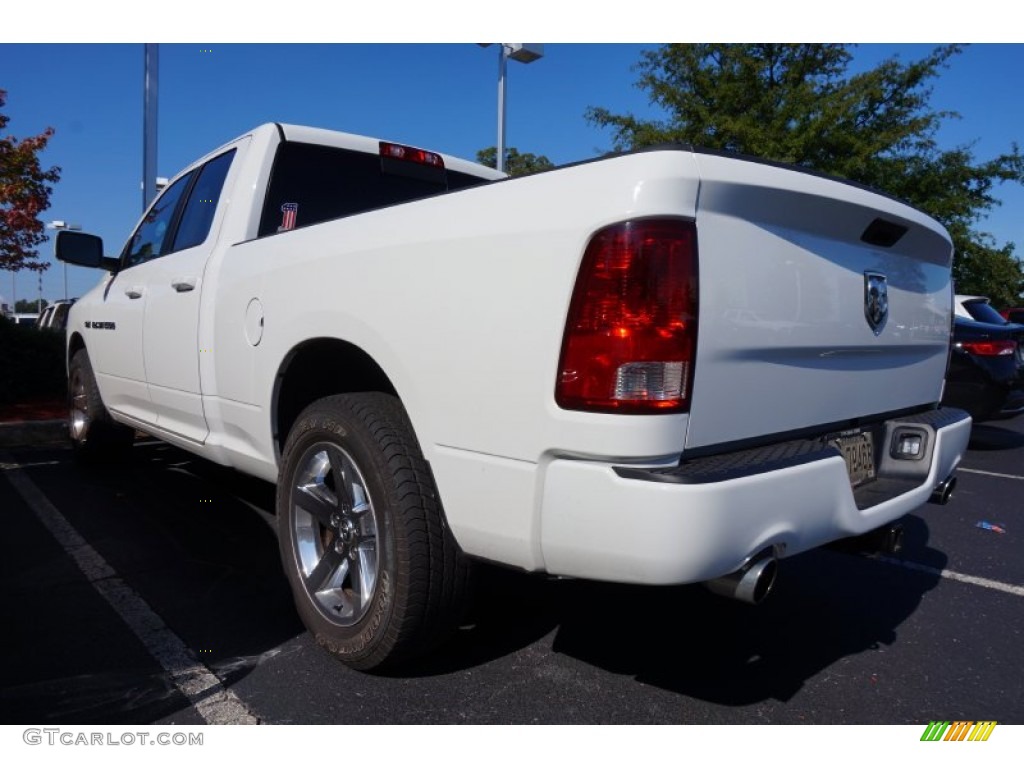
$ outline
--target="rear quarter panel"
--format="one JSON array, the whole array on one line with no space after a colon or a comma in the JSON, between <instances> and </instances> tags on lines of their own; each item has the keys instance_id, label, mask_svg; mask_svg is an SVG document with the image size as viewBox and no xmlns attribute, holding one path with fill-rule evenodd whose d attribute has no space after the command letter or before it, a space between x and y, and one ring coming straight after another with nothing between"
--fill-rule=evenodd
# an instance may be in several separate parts
<instances>
[{"instance_id":1,"label":"rear quarter panel","mask_svg":"<svg viewBox=\"0 0 1024 768\"><path fill-rule=\"evenodd\" d=\"M544 467L558 456L615 458L630 461L671 461L682 449L687 417L595 415L561 410L554 400L557 367L568 307L582 254L594 230L629 218L660 215L694 217L698 187L692 154L673 152L629 156L496 183L362 214L237 245L226 252L219 267L215 350L217 400L224 417L224 439L249 470L271 479L276 467L272 423L275 378L289 352L308 339L333 338L352 343L370 355L389 377L408 412L424 454L430 462L452 530L465 552L529 570L544 568L539 539ZM265 309L262 343L252 348L243 336L245 309L257 297Z\"/></svg>"},{"instance_id":2,"label":"rear quarter panel","mask_svg":"<svg viewBox=\"0 0 1024 768\"><path fill-rule=\"evenodd\" d=\"M374 358L392 380L408 410L427 454L439 445L534 463L549 451L629 457L662 456L680 451L686 416L648 418L588 415L560 410L554 403L555 377L565 319L582 252L593 231L615 221L650 215L694 216L698 186L690 153L672 152L630 156L507 181L375 211L237 245L226 253L219 270L217 348L234 347L238 354L216 356L218 396L261 407L269 403L279 365L291 349L309 338L338 338L357 345ZM266 312L263 341L249 350L239 342L246 307L253 298L259 298Z\"/></svg>"}]
</instances>

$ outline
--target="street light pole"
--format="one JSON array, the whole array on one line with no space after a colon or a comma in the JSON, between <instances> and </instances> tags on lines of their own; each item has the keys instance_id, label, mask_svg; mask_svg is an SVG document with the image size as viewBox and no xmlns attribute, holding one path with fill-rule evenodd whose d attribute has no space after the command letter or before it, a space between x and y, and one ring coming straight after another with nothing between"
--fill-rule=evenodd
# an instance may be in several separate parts
<instances>
[{"instance_id":1,"label":"street light pole","mask_svg":"<svg viewBox=\"0 0 1024 768\"><path fill-rule=\"evenodd\" d=\"M158 83L159 78L158 55L158 44L145 44L144 73L144 105L143 118L144 144L143 167L143 212L147 209L156 194L155 182L156 176L157 153Z\"/></svg>"},{"instance_id":2,"label":"street light pole","mask_svg":"<svg viewBox=\"0 0 1024 768\"><path fill-rule=\"evenodd\" d=\"M505 172L506 97L507 63L509 58L524 63L530 63L544 56L544 44L527 43L498 43L499 60L498 79L498 129L496 153L496 167L498 171ZM480 47L488 47L491 43L479 43Z\"/></svg>"},{"instance_id":3,"label":"street light pole","mask_svg":"<svg viewBox=\"0 0 1024 768\"><path fill-rule=\"evenodd\" d=\"M496 152L496 168L500 173L505 171L505 140L506 118L506 85L508 49L505 43L498 43L499 72L498 77L498 126Z\"/></svg>"}]
</instances>

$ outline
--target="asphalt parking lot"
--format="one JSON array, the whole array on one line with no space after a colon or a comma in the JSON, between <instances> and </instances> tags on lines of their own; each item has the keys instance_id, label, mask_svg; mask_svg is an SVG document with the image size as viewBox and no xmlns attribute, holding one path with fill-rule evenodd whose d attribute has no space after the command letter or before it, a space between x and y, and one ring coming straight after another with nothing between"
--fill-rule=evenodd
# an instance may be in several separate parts
<instances>
[{"instance_id":1,"label":"asphalt parking lot","mask_svg":"<svg viewBox=\"0 0 1024 768\"><path fill-rule=\"evenodd\" d=\"M549 579L483 568L475 610L448 646L401 676L380 677L349 671L314 646L294 612L281 568L272 526L273 488L154 441L139 442L127 464L84 470L62 446L0 450L0 509L5 525L0 562L0 724L200 724L205 722L330 723L445 723L906 724L959 719L1024 724L1024 504L1024 419L977 426L950 505L928 505L906 519L906 544L899 557L875 558L824 549L782 561L776 591L763 605L752 607L717 598L699 587L639 588Z\"/></svg>"}]
</instances>

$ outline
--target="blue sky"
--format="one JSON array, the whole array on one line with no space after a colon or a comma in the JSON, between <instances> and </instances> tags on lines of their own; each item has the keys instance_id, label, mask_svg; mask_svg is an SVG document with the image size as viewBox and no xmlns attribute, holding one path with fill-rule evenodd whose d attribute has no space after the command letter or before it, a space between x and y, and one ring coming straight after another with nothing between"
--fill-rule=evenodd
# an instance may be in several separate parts
<instances>
[{"instance_id":1,"label":"blue sky","mask_svg":"<svg viewBox=\"0 0 1024 768\"><path fill-rule=\"evenodd\" d=\"M269 121L300 123L387 138L473 159L478 149L495 144L497 51L472 44L223 44L198 42L160 45L158 175L171 176L195 158L257 124ZM107 253L117 253L141 213L142 101L142 44L73 44L0 43L0 87L7 90L8 133L22 138L51 126L56 130L43 162L63 169L45 218L71 221L104 238ZM634 84L642 44L547 43L544 58L530 65L509 63L508 144L564 163L591 157L611 147L611 135L585 123L583 112L591 105L648 116L658 115ZM1024 44L978 44L969 47L935 83L932 106L961 113L962 119L948 122L938 138L945 147L975 142L976 158L987 158L1007 150L1024 132L1024 90L1018 82L1024 67ZM1005 184L995 192L1005 203L980 225L1002 242L1013 241L1024 256L1024 188ZM871 44L856 48L855 67L868 67L893 54L913 60L930 50L930 45ZM69 294L78 297L98 280L97 272L69 267ZM61 265L43 274L43 297L51 300L63 296ZM36 276L26 272L16 276L18 298L37 297ZM11 277L0 274L0 293L10 298ZM51 261L52 246L45 243L40 251Z\"/></svg>"}]
</instances>

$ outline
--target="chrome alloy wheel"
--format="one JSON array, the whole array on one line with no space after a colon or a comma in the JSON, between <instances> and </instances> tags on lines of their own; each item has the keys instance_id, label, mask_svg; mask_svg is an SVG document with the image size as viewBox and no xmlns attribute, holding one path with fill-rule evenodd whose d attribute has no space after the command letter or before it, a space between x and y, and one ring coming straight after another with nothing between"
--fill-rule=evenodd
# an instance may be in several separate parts
<instances>
[{"instance_id":1,"label":"chrome alloy wheel","mask_svg":"<svg viewBox=\"0 0 1024 768\"><path fill-rule=\"evenodd\" d=\"M350 455L338 445L331 443L316 443L306 450L298 463L291 494L294 555L306 593L327 619L340 626L352 626L364 616L373 599L379 573L377 547L378 521L363 475Z\"/></svg>"},{"instance_id":2,"label":"chrome alloy wheel","mask_svg":"<svg viewBox=\"0 0 1024 768\"><path fill-rule=\"evenodd\" d=\"M89 415L88 404L88 396L85 381L80 368L73 367L70 373L69 390L69 427L72 439L77 442L83 441L87 435L91 419Z\"/></svg>"}]
</instances>

